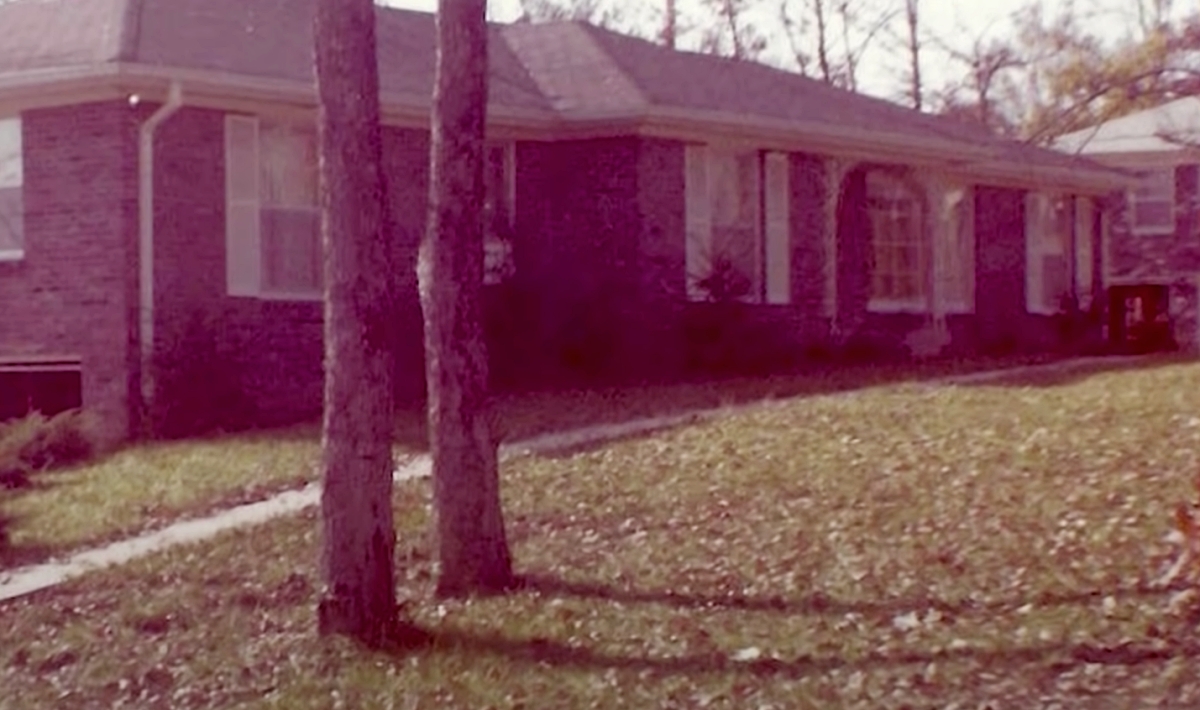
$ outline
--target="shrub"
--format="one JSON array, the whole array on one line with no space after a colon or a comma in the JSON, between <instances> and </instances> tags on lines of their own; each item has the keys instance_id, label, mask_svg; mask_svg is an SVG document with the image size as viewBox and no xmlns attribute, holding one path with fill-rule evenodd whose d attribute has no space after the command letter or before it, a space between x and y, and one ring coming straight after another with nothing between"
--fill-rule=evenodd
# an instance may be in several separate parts
<instances>
[{"instance_id":1,"label":"shrub","mask_svg":"<svg viewBox=\"0 0 1200 710\"><path fill-rule=\"evenodd\" d=\"M49 417L37 411L21 418L0 425L0 487L16 488L28 485L30 476L36 473L85 461L93 456L96 450L94 433L88 417L78 410L72 410Z\"/></svg>"}]
</instances>

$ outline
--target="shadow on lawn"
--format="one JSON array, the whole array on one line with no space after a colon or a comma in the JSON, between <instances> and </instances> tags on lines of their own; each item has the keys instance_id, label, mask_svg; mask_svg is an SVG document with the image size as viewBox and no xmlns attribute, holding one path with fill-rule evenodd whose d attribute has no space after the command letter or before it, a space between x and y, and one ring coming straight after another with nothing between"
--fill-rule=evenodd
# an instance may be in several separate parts
<instances>
[{"instance_id":1,"label":"shadow on lawn","mask_svg":"<svg viewBox=\"0 0 1200 710\"><path fill-rule=\"evenodd\" d=\"M970 600L948 601L932 598L902 598L872 602L856 602L839 600L819 592L798 598L775 596L751 597L740 595L703 595L685 594L669 590L636 590L589 582L572 582L549 576L527 575L521 578L521 589L550 597L579 597L626 604L659 604L684 609L722 609L756 612L772 612L788 614L823 614L844 615L850 613L889 620L896 614L918 610L933 609L950 616L1012 612L1029 603L1044 607L1078 605L1097 601L1109 596L1120 599L1158 597L1189 588L1183 585L1168 587L1140 586L1109 590L1090 590L1068 593L1045 593L1032 598L999 600L987 603Z\"/></svg>"},{"instance_id":2,"label":"shadow on lawn","mask_svg":"<svg viewBox=\"0 0 1200 710\"><path fill-rule=\"evenodd\" d=\"M706 379L686 379L552 390L499 391L494 394L493 429L502 441L511 441L598 424L612 424L652 417L666 417L696 410L732 407L763 401L833 394L884 385L935 380L946 377L1002 368L1047 363L1046 357L1022 357L1016 358L930 361L925 363L890 363L841 366L832 364L808 366L804 369L785 373ZM416 450L427 448L427 430L423 403L402 408L397 415L397 444Z\"/></svg>"},{"instance_id":3,"label":"shadow on lawn","mask_svg":"<svg viewBox=\"0 0 1200 710\"><path fill-rule=\"evenodd\" d=\"M1112 647L1083 643L1053 643L998 649L962 648L920 651L871 652L855 659L836 655L805 654L789 659L767 657L741 662L720 651L672 657L648 657L602 653L584 646L571 645L544 638L520 640L492 634L478 635L460 631L434 631L428 633L427 642L433 649L480 656L500 656L509 661L541 664L553 667L651 672L666 675L699 675L729 672L794 679L835 670L870 670L898 666L917 665L958 660L974 660L993 670L1006 665L1050 662L1050 670L1062 672L1082 663L1129 666L1178 658L1200 658L1200 643L1179 639L1153 646L1128 643ZM410 648L398 649L397 661L406 661Z\"/></svg>"},{"instance_id":4,"label":"shadow on lawn","mask_svg":"<svg viewBox=\"0 0 1200 710\"><path fill-rule=\"evenodd\" d=\"M757 657L742 662L719 650L683 656L663 657L610 654L544 637L517 639L494 633L482 634L441 628L409 628L409 637L388 649L400 661L406 662L415 645L428 650L480 656L500 656L506 660L566 668L631 670L669 675L697 675L719 673L734 673L792 679L833 670L867 670L899 666L921 666L934 662L972 660L994 669L1009 664L1049 663L1050 672L1063 672L1084 663L1124 666L1200 656L1200 643L1186 631L1152 639L1129 639L1112 646L1089 643L1050 643L999 649L960 648L933 650L873 651L863 656L849 658L838 655L806 654L791 658ZM675 607L703 609L719 608L792 614L844 614L852 612L878 616L887 624L894 614L904 610L937 608L944 614L984 614L1011 613L1029 601L1047 606L1093 602L1104 596L1161 596L1172 590L1143 588L1083 591L1077 594L1043 595L1031 600L1010 600L992 603L949 603L936 600L899 600L876 603L845 602L817 594L802 598L686 595L671 591L643 591L614 588L605 584L573 583L551 577L529 576L521 578L521 589L549 596L575 596L620 603L657 603Z\"/></svg>"},{"instance_id":5,"label":"shadow on lawn","mask_svg":"<svg viewBox=\"0 0 1200 710\"><path fill-rule=\"evenodd\" d=\"M1109 646L1090 643L1047 643L998 649L952 648L924 651L915 650L875 651L854 659L834 654L804 654L791 658L760 657L742 661L718 651L670 657L610 654L544 637L518 639L496 634L476 634L466 630L408 628L406 638L380 648L405 663L414 648L479 656L498 656L510 661L571 668L640 671L669 675L692 675L734 673L794 679L835 670L865 670L959 660L973 660L990 667L1047 662L1051 672L1062 672L1083 664L1130 666L1179 658L1200 658L1200 643L1187 632L1127 641ZM936 608L945 613L997 613L1011 611L1030 601L1045 605L1086 603L1104 596L1141 596L1166 594L1168 590L1134 589L1042 596L1034 600L1011 600L990 604L955 604L929 600L900 600L878 603L850 603L814 596L803 599L693 596L669 592L624 590L598 584L572 583L546 577L531 576L521 579L523 589L553 596L579 596L623 603L656 603L689 608L716 608L787 613L845 614L851 612L880 615L918 608Z\"/></svg>"}]
</instances>

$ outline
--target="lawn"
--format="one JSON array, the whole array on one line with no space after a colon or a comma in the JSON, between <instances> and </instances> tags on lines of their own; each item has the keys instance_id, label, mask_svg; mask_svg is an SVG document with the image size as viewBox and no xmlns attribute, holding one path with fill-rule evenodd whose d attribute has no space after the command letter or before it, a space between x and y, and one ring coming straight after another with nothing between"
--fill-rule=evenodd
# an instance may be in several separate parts
<instances>
[{"instance_id":1,"label":"lawn","mask_svg":"<svg viewBox=\"0 0 1200 710\"><path fill-rule=\"evenodd\" d=\"M1200 702L1198 622L1194 609L1177 604L1179 592L1150 584L1168 563L1171 513L1176 503L1193 497L1192 479L1200 468L1200 364L1165 363L1121 372L1086 372L949 388L906 383L865 389L847 396L812 396L586 450L510 460L503 469L506 519L523 590L505 597L449 602L434 601L427 481L409 482L396 488L399 582L404 612L431 634L427 647L373 653L314 633L319 520L310 512L195 546L174 549L1 606L0 707L557 708L1196 707Z\"/></svg>"},{"instance_id":2,"label":"lawn","mask_svg":"<svg viewBox=\"0 0 1200 710\"><path fill-rule=\"evenodd\" d=\"M38 478L34 488L6 495L0 512L12 518L10 547L0 550L0 568L32 563L162 527L173 521L204 515L232 505L257 501L315 480L318 450L318 425L193 440L146 445L126 449L96 463ZM906 379L922 378L1007 364L1003 361L973 361L879 368L837 368L776 377L730 379L713 382L668 384L650 387L524 393L498 397L495 422L498 435L505 441L581 426L788 396L843 390ZM399 413L397 427L397 457L401 461L426 448L424 411L407 408Z\"/></svg>"}]
</instances>

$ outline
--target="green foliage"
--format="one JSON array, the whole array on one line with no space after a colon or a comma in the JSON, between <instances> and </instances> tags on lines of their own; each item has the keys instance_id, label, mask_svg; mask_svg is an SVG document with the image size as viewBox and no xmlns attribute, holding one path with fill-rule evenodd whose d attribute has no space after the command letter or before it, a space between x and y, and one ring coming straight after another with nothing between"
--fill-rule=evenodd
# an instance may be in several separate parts
<instances>
[{"instance_id":1,"label":"green foliage","mask_svg":"<svg viewBox=\"0 0 1200 710\"><path fill-rule=\"evenodd\" d=\"M1152 107L1173 99L1195 94L1200 85L1200 74L1197 70L1197 48L1200 44L1200 12L1177 22L1164 22L1143 28L1142 33L1126 35L1115 41L1106 41L1086 30L1069 6L1059 15L1048 19L1041 11L1027 12L1018 28L1017 43L1027 60L1031 92L1024 119L1026 136L1036 142L1045 142L1057 136Z\"/></svg>"},{"instance_id":2,"label":"green foliage","mask_svg":"<svg viewBox=\"0 0 1200 710\"><path fill-rule=\"evenodd\" d=\"M51 417L35 412L14 421L0 423L0 502L10 495L9 491L26 487L31 483L31 477L39 472L83 462L92 457L96 449L94 436L86 416L75 409ZM6 549L10 541L11 520L5 512L0 511L0 551Z\"/></svg>"},{"instance_id":3,"label":"green foliage","mask_svg":"<svg viewBox=\"0 0 1200 710\"><path fill-rule=\"evenodd\" d=\"M72 410L49 417L39 412L32 413L23 418L0 424L0 487L19 488L28 484L30 476L42 471L68 466L88 460L96 452L96 440L89 418L78 410Z\"/></svg>"}]
</instances>

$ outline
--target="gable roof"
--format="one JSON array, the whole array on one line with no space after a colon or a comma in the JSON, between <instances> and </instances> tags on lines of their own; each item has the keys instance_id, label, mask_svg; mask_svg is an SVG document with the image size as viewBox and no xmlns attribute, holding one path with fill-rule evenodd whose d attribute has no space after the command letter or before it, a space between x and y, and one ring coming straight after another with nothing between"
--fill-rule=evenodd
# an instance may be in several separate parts
<instances>
[{"instance_id":1,"label":"gable roof","mask_svg":"<svg viewBox=\"0 0 1200 710\"><path fill-rule=\"evenodd\" d=\"M890 102L852 93L788 72L755 63L674 50L581 23L492 25L489 46L490 108L545 125L567 126L608 122L686 121L699 128L735 125L752 134L756 131L877 154L926 155L948 163L980 166L1032 181L1039 170L1053 172L1054 179L1093 182L1098 190L1123 178L1087 160L1004 140L978 129L905 108ZM0 91L6 78L37 80L56 70L93 68L118 74L152 70L160 78L183 72L211 81L260 80L312 94L312 0L10 0L0 5ZM435 21L431 14L377 6L377 34L382 98L428 109L434 79Z\"/></svg>"},{"instance_id":2,"label":"gable roof","mask_svg":"<svg viewBox=\"0 0 1200 710\"><path fill-rule=\"evenodd\" d=\"M1084 154L1140 153L1163 153L1180 151L1188 148L1183 143L1200 143L1200 97L1185 97L1156 107L1111 120L1092 127L1061 136L1055 142L1055 146L1061 150Z\"/></svg>"}]
</instances>

